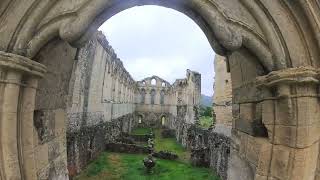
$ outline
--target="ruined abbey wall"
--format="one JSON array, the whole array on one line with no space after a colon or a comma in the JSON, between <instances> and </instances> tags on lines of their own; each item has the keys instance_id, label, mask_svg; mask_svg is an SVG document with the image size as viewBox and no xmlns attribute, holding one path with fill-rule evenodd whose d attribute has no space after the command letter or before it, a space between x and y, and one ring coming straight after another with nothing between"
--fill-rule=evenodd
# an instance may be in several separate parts
<instances>
[{"instance_id":1,"label":"ruined abbey wall","mask_svg":"<svg viewBox=\"0 0 320 180\"><path fill-rule=\"evenodd\" d=\"M39 154L36 164L39 179L65 178L74 176L84 169L91 160L95 158L104 150L107 143L116 142L121 132L130 132L132 128L141 126L154 127L165 127L176 130L177 141L191 150L200 151L208 147L212 147L207 153L208 160L214 170L219 167L225 173L226 165L225 161L214 163L218 156L228 160L228 154L217 153L214 148L216 142L212 139L217 135L210 133L202 134L199 128L193 131L198 119L198 106L200 101L201 85L201 74L190 70L186 70L186 78L177 80L172 84L156 76L149 77L139 81L134 81L101 32L96 34L83 48L76 49L57 39L46 46L37 57L38 61L50 66L49 72L47 76L40 81L36 104L35 119L36 135L38 144L36 148ZM50 67L52 58L62 62ZM200 154L195 152L195 156Z\"/></svg>"},{"instance_id":2,"label":"ruined abbey wall","mask_svg":"<svg viewBox=\"0 0 320 180\"><path fill-rule=\"evenodd\" d=\"M38 55L37 54L36 60L50 67L45 77L39 81L36 96L33 126L34 128L33 134L35 157L35 168L37 179L68 179L67 160L67 139L66 137L67 129L66 125L68 121L66 110L67 106L68 98L69 81L72 75L73 64L76 56L76 49L71 47L70 45L59 39L55 39L46 45ZM52 63L55 61L59 63Z\"/></svg>"},{"instance_id":3,"label":"ruined abbey wall","mask_svg":"<svg viewBox=\"0 0 320 180\"><path fill-rule=\"evenodd\" d=\"M137 82L137 89L135 98L136 102L136 113L135 126L143 126L159 128L160 127L165 126L168 122L170 115L170 109L172 105L171 96L169 93L171 91L171 87L170 83L156 76L152 76Z\"/></svg>"},{"instance_id":4,"label":"ruined abbey wall","mask_svg":"<svg viewBox=\"0 0 320 180\"><path fill-rule=\"evenodd\" d=\"M136 107L137 121L139 124L139 117L142 121L140 122L143 124L145 119L149 123L148 126L163 127L169 127L175 129L174 124L177 120L178 113L183 106L184 110L184 115L183 122L190 124L195 124L195 106L198 106L200 102L201 86L201 76L199 73L189 70L187 70L185 79L179 79L175 81L172 85L159 77L155 76L149 77L137 82L137 91L136 100L137 104Z\"/></svg>"},{"instance_id":5,"label":"ruined abbey wall","mask_svg":"<svg viewBox=\"0 0 320 180\"><path fill-rule=\"evenodd\" d=\"M133 120L135 108L134 99L134 93L135 89L134 82L129 73L124 68L122 63L117 57L112 48L106 40L103 34L99 32L83 48L79 49L76 58L74 62L73 71L70 83L69 93L70 99L67 109L68 120L67 127L67 138L68 144L67 148L68 156L68 169L71 176L76 174L86 166L87 164L104 150L107 143L113 142L117 139L121 132L129 132L131 129L131 124Z\"/></svg>"},{"instance_id":6,"label":"ruined abbey wall","mask_svg":"<svg viewBox=\"0 0 320 180\"><path fill-rule=\"evenodd\" d=\"M129 133L133 127L154 127L156 128L165 127L176 129L178 139L182 144L187 145L187 134L185 126L194 124L196 106L199 105L201 81L201 76L199 73L187 70L187 78L178 80L172 85L168 82L156 76L146 78L140 81L136 82L126 70L105 37L101 32L97 32L89 42L82 48L76 50L72 67L72 71L69 83L67 101L67 117L66 126L68 171L70 176L78 174L92 159L96 158L99 153L105 150L106 144L116 142L119 140L121 133ZM182 110L182 114L178 112Z\"/></svg>"},{"instance_id":7,"label":"ruined abbey wall","mask_svg":"<svg viewBox=\"0 0 320 180\"><path fill-rule=\"evenodd\" d=\"M216 55L214 63L214 70L215 74L214 85L213 109L215 114L215 124L214 131L217 132L224 134L228 136L231 136L232 121L232 85L230 72L228 72L227 67L227 63L225 57L217 55Z\"/></svg>"},{"instance_id":8,"label":"ruined abbey wall","mask_svg":"<svg viewBox=\"0 0 320 180\"><path fill-rule=\"evenodd\" d=\"M129 132L134 118L135 105L134 101L135 83L101 33L97 33L83 48L77 49L58 39L51 42L37 55L36 59L40 62L45 64L51 66L45 78L40 81L36 97L36 106L34 114L35 138L35 149L38 154L36 164L37 172L39 179L50 179L54 178L63 179L77 174L93 159L102 151L105 149L105 144L115 140L121 132ZM52 60L60 61L61 62L51 67Z\"/></svg>"}]
</instances>

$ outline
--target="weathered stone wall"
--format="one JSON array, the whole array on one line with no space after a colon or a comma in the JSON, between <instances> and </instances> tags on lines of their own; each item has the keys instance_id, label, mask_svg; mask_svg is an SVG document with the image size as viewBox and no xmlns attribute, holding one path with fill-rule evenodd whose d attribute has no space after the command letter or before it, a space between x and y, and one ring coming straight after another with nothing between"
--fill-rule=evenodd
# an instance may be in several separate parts
<instances>
[{"instance_id":1,"label":"weathered stone wall","mask_svg":"<svg viewBox=\"0 0 320 180\"><path fill-rule=\"evenodd\" d=\"M73 176L80 172L87 164L104 150L107 143L115 142L121 132L130 132L131 126L134 116L135 107L133 99L135 87L134 82L130 75L126 70L101 32L97 32L93 38L82 48L77 51L76 59L74 62L72 79L70 83L68 108L67 141L68 163L69 175Z\"/></svg>"},{"instance_id":2,"label":"weathered stone wall","mask_svg":"<svg viewBox=\"0 0 320 180\"><path fill-rule=\"evenodd\" d=\"M37 56L36 60L49 67L45 76L39 83L38 90L36 96L36 101L34 115L34 129L35 155L36 170L38 179L68 179L67 161L66 136L67 129L66 125L68 121L66 110L66 103L68 100L68 95L69 81L72 74L72 70L75 56L76 56L76 49L72 48L70 45L59 39L55 39L45 46Z\"/></svg>"},{"instance_id":3,"label":"weathered stone wall","mask_svg":"<svg viewBox=\"0 0 320 180\"><path fill-rule=\"evenodd\" d=\"M135 124L139 123L139 117L141 120L140 124L150 125L157 127L165 126L173 129L177 129L177 140L187 147L186 138L186 130L183 124L192 124L196 123L196 111L198 108L200 102L201 88L201 75L198 73L187 69L186 78L184 79L177 79L172 85L166 81L156 76L149 77L137 82L136 109L136 117Z\"/></svg>"},{"instance_id":4,"label":"weathered stone wall","mask_svg":"<svg viewBox=\"0 0 320 180\"><path fill-rule=\"evenodd\" d=\"M36 57L38 61L50 67L44 79L40 80L36 101L36 106L34 116L35 138L37 143L35 148L39 155L36 162L37 174L39 179L64 179L77 175L93 159L99 155L105 148L106 144L116 142L122 132L130 132L132 127L144 125L158 127L165 126L179 129L177 136L181 143L187 145L185 124L194 124L195 108L199 102L201 79L200 74L188 70L186 79L178 80L172 85L163 80L156 85L157 89L152 105L151 100L151 93L146 99L148 103L137 103L139 87L126 70L103 35L98 32L83 48L77 49L73 48L66 43L57 39L49 43ZM177 112L183 105L184 113ZM143 123L139 123L139 116L144 118ZM52 60L59 63L51 66ZM145 88L149 90L154 89L150 83L150 88ZM165 119L162 125L163 116Z\"/></svg>"},{"instance_id":5,"label":"weathered stone wall","mask_svg":"<svg viewBox=\"0 0 320 180\"><path fill-rule=\"evenodd\" d=\"M261 91L256 85L250 84L255 81L258 76L262 76L266 74L265 69L257 61L255 56L253 56L251 52L246 49L240 49L227 58L229 62L232 82L233 104L232 103L233 118L232 143L231 156L228 173L229 179L235 179L238 177L249 180L254 179L254 175L258 168L259 158L265 157L261 154L265 151L265 146L268 146L268 133L266 128L262 121L262 106L260 99L264 97L272 97L269 91ZM252 69L249 72L248 69Z\"/></svg>"},{"instance_id":6,"label":"weathered stone wall","mask_svg":"<svg viewBox=\"0 0 320 180\"><path fill-rule=\"evenodd\" d=\"M214 172L215 172L223 179L227 179L228 174L228 165L230 157L230 148L231 138L219 133L212 131L212 129L206 130L200 128L193 125L188 130L188 139L190 144L191 152L191 161L193 165L199 166L208 167L212 168Z\"/></svg>"},{"instance_id":7,"label":"weathered stone wall","mask_svg":"<svg viewBox=\"0 0 320 180\"><path fill-rule=\"evenodd\" d=\"M214 69L215 74L214 87L213 108L215 115L215 126L214 131L217 132L224 134L231 137L232 119L232 85L230 72L228 72L227 67L227 63L225 57L217 55L216 55L214 63Z\"/></svg>"}]
</instances>

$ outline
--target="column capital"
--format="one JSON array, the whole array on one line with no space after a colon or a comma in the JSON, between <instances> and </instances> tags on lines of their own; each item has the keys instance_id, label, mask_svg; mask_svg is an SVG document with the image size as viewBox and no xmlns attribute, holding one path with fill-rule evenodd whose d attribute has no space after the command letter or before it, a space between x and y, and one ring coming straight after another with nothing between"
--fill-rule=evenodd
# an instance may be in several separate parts
<instances>
[{"instance_id":1,"label":"column capital","mask_svg":"<svg viewBox=\"0 0 320 180\"><path fill-rule=\"evenodd\" d=\"M296 68L289 68L277 71L273 71L268 74L269 75L258 77L257 80L257 87L272 87L280 85L300 84L303 83L319 84L320 74L320 70L318 70L312 67L298 67Z\"/></svg>"},{"instance_id":2,"label":"column capital","mask_svg":"<svg viewBox=\"0 0 320 180\"><path fill-rule=\"evenodd\" d=\"M18 55L10 53L5 53L7 52L0 51L0 67L19 71L26 74L39 77L43 77L44 75L47 71L45 66L37 62L25 57Z\"/></svg>"}]
</instances>

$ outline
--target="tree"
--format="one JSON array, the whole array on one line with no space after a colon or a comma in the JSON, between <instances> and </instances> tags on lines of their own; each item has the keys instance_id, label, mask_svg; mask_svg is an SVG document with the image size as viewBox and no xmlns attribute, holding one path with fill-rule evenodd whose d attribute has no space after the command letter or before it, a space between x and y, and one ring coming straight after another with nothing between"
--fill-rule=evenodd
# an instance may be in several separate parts
<instances>
[{"instance_id":1,"label":"tree","mask_svg":"<svg viewBox=\"0 0 320 180\"><path fill-rule=\"evenodd\" d=\"M200 116L203 116L212 117L212 107L208 107L200 106Z\"/></svg>"}]
</instances>

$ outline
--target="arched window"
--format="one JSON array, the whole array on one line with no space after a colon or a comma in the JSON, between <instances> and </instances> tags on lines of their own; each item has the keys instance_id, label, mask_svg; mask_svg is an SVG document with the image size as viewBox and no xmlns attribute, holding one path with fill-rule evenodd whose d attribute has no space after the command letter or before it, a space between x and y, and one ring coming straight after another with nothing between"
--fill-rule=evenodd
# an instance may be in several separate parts
<instances>
[{"instance_id":1,"label":"arched window","mask_svg":"<svg viewBox=\"0 0 320 180\"><path fill-rule=\"evenodd\" d=\"M162 87L166 87L166 83L164 82L162 82Z\"/></svg>"},{"instance_id":2,"label":"arched window","mask_svg":"<svg viewBox=\"0 0 320 180\"><path fill-rule=\"evenodd\" d=\"M164 126L166 122L166 117L164 116L162 116L161 121L161 125Z\"/></svg>"},{"instance_id":3,"label":"arched window","mask_svg":"<svg viewBox=\"0 0 320 180\"><path fill-rule=\"evenodd\" d=\"M146 103L145 102L145 96L146 94L145 89L142 89L140 92L140 97L141 95L140 102L142 104Z\"/></svg>"},{"instance_id":4,"label":"arched window","mask_svg":"<svg viewBox=\"0 0 320 180\"><path fill-rule=\"evenodd\" d=\"M151 85L156 85L156 80L154 79L151 80Z\"/></svg>"},{"instance_id":5,"label":"arched window","mask_svg":"<svg viewBox=\"0 0 320 180\"><path fill-rule=\"evenodd\" d=\"M150 93L151 95L151 104L155 104L155 98L156 92L153 88Z\"/></svg>"},{"instance_id":6,"label":"arched window","mask_svg":"<svg viewBox=\"0 0 320 180\"><path fill-rule=\"evenodd\" d=\"M163 89L160 93L160 104L162 104L163 106L164 102L165 93Z\"/></svg>"},{"instance_id":7,"label":"arched window","mask_svg":"<svg viewBox=\"0 0 320 180\"><path fill-rule=\"evenodd\" d=\"M142 115L138 115L138 124L142 124L143 116Z\"/></svg>"}]
</instances>

